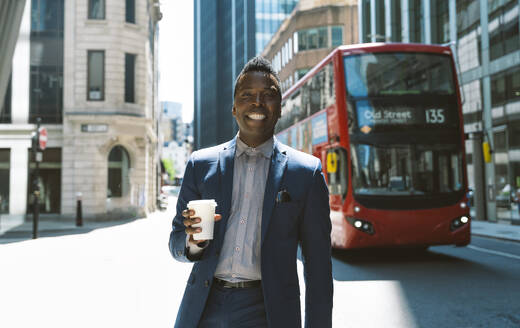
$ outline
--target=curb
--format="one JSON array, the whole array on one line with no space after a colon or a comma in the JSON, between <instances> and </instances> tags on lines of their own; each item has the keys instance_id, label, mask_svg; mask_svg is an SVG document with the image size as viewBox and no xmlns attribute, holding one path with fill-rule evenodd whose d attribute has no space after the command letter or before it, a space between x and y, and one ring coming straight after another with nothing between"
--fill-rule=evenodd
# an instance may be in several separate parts
<instances>
[{"instance_id":1,"label":"curb","mask_svg":"<svg viewBox=\"0 0 520 328\"><path fill-rule=\"evenodd\" d=\"M495 239L512 242L516 242L516 243L520 242L520 240L506 237L499 236L486 234L476 233L471 233L471 236L475 236L482 237L486 238Z\"/></svg>"}]
</instances>

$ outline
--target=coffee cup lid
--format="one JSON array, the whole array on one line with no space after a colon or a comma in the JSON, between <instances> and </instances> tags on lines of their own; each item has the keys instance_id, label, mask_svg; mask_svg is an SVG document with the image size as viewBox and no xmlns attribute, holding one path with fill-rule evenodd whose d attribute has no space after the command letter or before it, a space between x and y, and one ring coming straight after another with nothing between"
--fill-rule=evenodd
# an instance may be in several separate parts
<instances>
[{"instance_id":1,"label":"coffee cup lid","mask_svg":"<svg viewBox=\"0 0 520 328\"><path fill-rule=\"evenodd\" d=\"M217 204L215 200L213 199L202 199L200 200L193 200L188 203L188 206L193 205L199 205L203 204L206 205L210 205L217 206Z\"/></svg>"}]
</instances>

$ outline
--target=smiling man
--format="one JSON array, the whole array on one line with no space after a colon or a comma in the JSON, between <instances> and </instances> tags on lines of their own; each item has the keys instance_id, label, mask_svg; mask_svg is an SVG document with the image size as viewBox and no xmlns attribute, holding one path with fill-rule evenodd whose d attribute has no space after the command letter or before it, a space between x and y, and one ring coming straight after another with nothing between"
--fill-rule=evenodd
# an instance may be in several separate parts
<instances>
[{"instance_id":1,"label":"smiling man","mask_svg":"<svg viewBox=\"0 0 520 328\"><path fill-rule=\"evenodd\" d=\"M300 293L297 271L297 250L300 245L304 267L306 291L305 327L331 327L333 286L332 288L329 205L328 192L318 159L282 144L274 137L274 128L281 115L281 94L279 78L268 61L261 57L255 57L247 63L236 80L232 113L239 127L238 136L224 144L194 152L188 162L179 196L169 244L170 251L176 260L194 263L178 313L175 327L230 327L301 327ZM191 226L201 221L196 212L187 209L187 202L199 199L215 199L218 204L213 241L195 241L192 235L202 230Z\"/></svg>"}]
</instances>

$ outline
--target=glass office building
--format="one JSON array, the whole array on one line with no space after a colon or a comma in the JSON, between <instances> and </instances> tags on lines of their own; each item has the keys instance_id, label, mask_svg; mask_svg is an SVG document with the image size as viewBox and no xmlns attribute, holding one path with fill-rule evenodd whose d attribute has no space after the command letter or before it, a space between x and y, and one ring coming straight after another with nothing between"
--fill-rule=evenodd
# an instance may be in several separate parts
<instances>
[{"instance_id":1,"label":"glass office building","mask_svg":"<svg viewBox=\"0 0 520 328\"><path fill-rule=\"evenodd\" d=\"M403 0L399 1L379 0L361 0L358 8L360 17L359 34L361 42L412 42L442 44L450 44L456 55L459 78L462 87L464 126L467 138L466 143L467 162L469 186L475 193L475 202L481 206L477 219L502 220L520 224L519 206L512 201L520 187L520 69L519 2L515 0L448 0L444 1L424 0ZM486 142L491 145L492 153L491 162L485 163L481 145Z\"/></svg>"},{"instance_id":2,"label":"glass office building","mask_svg":"<svg viewBox=\"0 0 520 328\"><path fill-rule=\"evenodd\" d=\"M298 0L224 0L218 1L196 0L194 4L194 51L195 59L194 98L194 147L198 149L219 144L229 140L236 134L238 128L231 114L233 95L234 80L248 60L260 52L270 39L285 18L289 15L296 4Z\"/></svg>"},{"instance_id":3,"label":"glass office building","mask_svg":"<svg viewBox=\"0 0 520 328\"><path fill-rule=\"evenodd\" d=\"M255 0L255 21L256 31L255 35L256 47L256 53L260 54L264 48L278 29L283 21L289 16L299 0Z\"/></svg>"}]
</instances>

